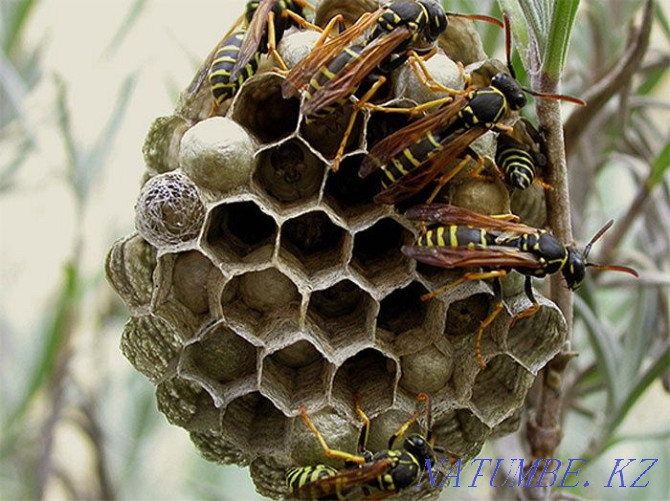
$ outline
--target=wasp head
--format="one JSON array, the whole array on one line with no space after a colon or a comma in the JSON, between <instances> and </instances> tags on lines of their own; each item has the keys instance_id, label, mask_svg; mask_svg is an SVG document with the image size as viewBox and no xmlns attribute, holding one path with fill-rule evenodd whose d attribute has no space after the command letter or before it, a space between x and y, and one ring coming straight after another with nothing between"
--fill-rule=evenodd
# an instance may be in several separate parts
<instances>
[{"instance_id":1,"label":"wasp head","mask_svg":"<svg viewBox=\"0 0 670 501\"><path fill-rule=\"evenodd\" d=\"M585 277L586 261L583 253L574 247L571 246L567 247L568 253L567 261L562 270L563 275L567 283L568 287L572 290L578 289L581 285Z\"/></svg>"},{"instance_id":2,"label":"wasp head","mask_svg":"<svg viewBox=\"0 0 670 501\"><path fill-rule=\"evenodd\" d=\"M516 111L524 107L527 103L527 98L521 85L510 75L506 73L500 72L493 77L491 81L491 86L503 93L509 104L510 109Z\"/></svg>"},{"instance_id":3,"label":"wasp head","mask_svg":"<svg viewBox=\"0 0 670 501\"><path fill-rule=\"evenodd\" d=\"M419 464L424 464L426 459L429 459L433 463L435 458L433 449L426 438L418 434L412 434L407 437L404 442L403 447L406 451L412 455L418 460Z\"/></svg>"},{"instance_id":4,"label":"wasp head","mask_svg":"<svg viewBox=\"0 0 670 501\"><path fill-rule=\"evenodd\" d=\"M428 16L428 18L423 35L427 43L433 43L439 36L442 33L447 29L448 21L446 13L440 4L436 2L428 0L419 1L424 7Z\"/></svg>"}]
</instances>

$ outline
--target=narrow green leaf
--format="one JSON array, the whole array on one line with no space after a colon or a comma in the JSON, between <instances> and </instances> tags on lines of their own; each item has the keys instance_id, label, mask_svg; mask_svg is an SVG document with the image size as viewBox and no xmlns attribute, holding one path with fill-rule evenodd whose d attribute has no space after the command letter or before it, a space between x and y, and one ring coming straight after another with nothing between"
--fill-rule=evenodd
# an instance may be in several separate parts
<instances>
[{"instance_id":1,"label":"narrow green leaf","mask_svg":"<svg viewBox=\"0 0 670 501\"><path fill-rule=\"evenodd\" d=\"M650 176L647 182L647 186L650 191L653 190L656 185L662 181L664 176L670 165L670 142L669 140L654 161Z\"/></svg>"},{"instance_id":2,"label":"narrow green leaf","mask_svg":"<svg viewBox=\"0 0 670 501\"><path fill-rule=\"evenodd\" d=\"M660 27L667 40L670 41L670 24L661 5L658 5L655 11L656 20L657 20Z\"/></svg>"},{"instance_id":3,"label":"narrow green leaf","mask_svg":"<svg viewBox=\"0 0 670 501\"><path fill-rule=\"evenodd\" d=\"M619 400L618 395L621 391L617 378L617 352L616 345L591 309L579 295L575 294L574 299L575 313L579 315L583 320L587 329L587 333L595 354L597 364L604 380L607 390L607 411L608 413L615 408Z\"/></svg>"},{"instance_id":4,"label":"narrow green leaf","mask_svg":"<svg viewBox=\"0 0 670 501\"><path fill-rule=\"evenodd\" d=\"M579 4L579 0L562 0L554 3L554 8L550 25L549 34L543 47L542 62L542 71L548 75L552 80L557 81L564 66L568 50L570 38L575 18Z\"/></svg>"},{"instance_id":5,"label":"narrow green leaf","mask_svg":"<svg viewBox=\"0 0 670 501\"><path fill-rule=\"evenodd\" d=\"M103 52L105 57L110 57L121 44L136 23L147 4L147 0L135 0L117 31L110 41L110 42Z\"/></svg>"},{"instance_id":6,"label":"narrow green leaf","mask_svg":"<svg viewBox=\"0 0 670 501\"><path fill-rule=\"evenodd\" d=\"M2 10L4 21L2 24L3 31L2 36L2 46L5 53L11 56L16 49L20 40L21 34L27 22L32 11L37 4L38 0L13 0L8 2L2 2Z\"/></svg>"},{"instance_id":7,"label":"narrow green leaf","mask_svg":"<svg viewBox=\"0 0 670 501\"><path fill-rule=\"evenodd\" d=\"M503 13L507 14L510 22L510 29L514 39L515 45L524 63L524 67L529 68L531 63L530 53L531 35L528 28L529 24L526 20L525 14L517 0L498 0L498 3Z\"/></svg>"},{"instance_id":8,"label":"narrow green leaf","mask_svg":"<svg viewBox=\"0 0 670 501\"><path fill-rule=\"evenodd\" d=\"M639 86L636 93L640 95L648 95L652 93L657 87L659 83L663 82L667 74L667 68L658 68L648 73L645 78Z\"/></svg>"},{"instance_id":9,"label":"narrow green leaf","mask_svg":"<svg viewBox=\"0 0 670 501\"><path fill-rule=\"evenodd\" d=\"M609 427L608 425L609 434L613 434L635 404L653 382L670 368L670 345L666 344L652 364L648 367L629 392L626 397L612 414L608 414L609 420Z\"/></svg>"}]
</instances>

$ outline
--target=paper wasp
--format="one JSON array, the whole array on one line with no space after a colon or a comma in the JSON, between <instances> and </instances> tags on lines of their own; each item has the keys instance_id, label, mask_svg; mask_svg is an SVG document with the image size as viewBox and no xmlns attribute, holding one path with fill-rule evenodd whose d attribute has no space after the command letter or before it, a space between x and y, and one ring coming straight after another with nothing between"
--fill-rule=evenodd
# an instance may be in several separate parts
<instances>
[{"instance_id":1,"label":"paper wasp","mask_svg":"<svg viewBox=\"0 0 670 501\"><path fill-rule=\"evenodd\" d=\"M385 75L405 62L411 56L416 61L420 60L418 54L425 55L432 53L436 39L448 26L447 16L456 16L482 20L500 25L497 19L486 16L446 13L439 4L431 0L402 0L394 2L387 7L361 17L358 22L327 43L322 43L334 20L324 29L324 35L311 54L290 71L283 87L284 98L297 94L298 89L308 86L301 109L308 123L328 116L354 96L358 97L332 165L333 170L337 170L345 149L358 112L368 103L386 80ZM432 79L421 63L417 63L422 70L414 68L422 82L432 85ZM373 32L358 43L353 43L373 26Z\"/></svg>"},{"instance_id":2,"label":"paper wasp","mask_svg":"<svg viewBox=\"0 0 670 501\"><path fill-rule=\"evenodd\" d=\"M498 134L495 162L508 185L521 190L527 189L534 180L545 187L549 185L540 181L539 172L548 162L543 152L544 142L536 128L526 119L520 118L514 125L511 132Z\"/></svg>"},{"instance_id":3,"label":"paper wasp","mask_svg":"<svg viewBox=\"0 0 670 501\"><path fill-rule=\"evenodd\" d=\"M502 123L511 112L521 110L527 103L526 93L544 99L566 100L582 106L586 103L574 97L539 93L523 87L516 81L510 60L511 46L508 18L504 15L504 23L509 74L502 72L495 74L489 86L472 88L456 99L445 98L410 109L391 109L397 112L415 113L439 104L438 110L414 122L378 143L364 160L359 171L360 177L365 177L381 167L383 172L382 181L382 191L374 198L377 202L391 204L402 201L416 194L439 176L451 162L459 158L469 147L472 142L488 131L509 132L510 128ZM442 186L467 165L467 158L442 176L430 199L431 201Z\"/></svg>"},{"instance_id":4,"label":"paper wasp","mask_svg":"<svg viewBox=\"0 0 670 501\"><path fill-rule=\"evenodd\" d=\"M311 6L303 0L252 0L247 2L245 14L236 24L244 23L247 27L235 28L224 37L215 53L209 71L209 79L216 106L234 95L244 82L256 73L262 54L268 53L274 57L282 68L287 69L276 50L276 46L283 36L285 30L292 26L300 26L311 25L305 21L303 9Z\"/></svg>"},{"instance_id":5,"label":"paper wasp","mask_svg":"<svg viewBox=\"0 0 670 501\"><path fill-rule=\"evenodd\" d=\"M630 267L598 264L586 261L593 245L613 224L612 219L599 230L582 251L571 245L565 246L547 231L479 214L455 206L442 204L427 204L410 208L405 215L409 218L436 225L420 235L414 246L403 246L401 250L408 257L429 265L449 269L472 268L484 268L483 272L466 272L462 277L447 285L422 297L427 300L465 282L473 280L493 279L494 302L492 312L481 322L475 342L476 356L481 366L485 366L481 348L482 335L486 327L490 325L503 308L501 278L513 270L525 275L525 293L532 304L529 308L517 314L512 320L512 324L523 318L531 317L541 308L533 293L531 277L541 277L561 271L571 291L581 286L587 267L624 272L638 277L638 273Z\"/></svg>"},{"instance_id":6,"label":"paper wasp","mask_svg":"<svg viewBox=\"0 0 670 501\"><path fill-rule=\"evenodd\" d=\"M312 500L331 499L343 500L348 499L359 489L366 499L383 499L417 483L428 459L431 465L435 464L435 452L443 450L433 446L431 420L430 398L424 393L417 395L417 399L426 403L426 431L424 435L414 433L404 438L400 449L397 445L411 425L419 418L417 412L395 432L389 439L388 449L373 454L367 449L370 421L360 407L360 397L355 397L355 406L356 412L363 422L356 454L330 449L308 416L304 407L300 410L303 421L319 442L327 457L345 460L345 467L339 470L323 465L290 468L286 476L288 489L293 497Z\"/></svg>"}]
</instances>

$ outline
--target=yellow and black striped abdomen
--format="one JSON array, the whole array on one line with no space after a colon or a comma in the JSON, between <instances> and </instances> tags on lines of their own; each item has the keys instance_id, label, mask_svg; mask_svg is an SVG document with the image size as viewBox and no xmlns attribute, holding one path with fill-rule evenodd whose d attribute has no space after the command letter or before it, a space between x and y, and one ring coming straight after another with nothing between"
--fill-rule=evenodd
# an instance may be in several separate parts
<instances>
[{"instance_id":1,"label":"yellow and black striped abdomen","mask_svg":"<svg viewBox=\"0 0 670 501\"><path fill-rule=\"evenodd\" d=\"M433 227L418 238L416 245L426 247L447 247L455 249L485 249L490 245L495 244L495 237L484 229L455 225Z\"/></svg>"},{"instance_id":2,"label":"yellow and black striped abdomen","mask_svg":"<svg viewBox=\"0 0 670 501\"><path fill-rule=\"evenodd\" d=\"M531 153L521 148L510 145L499 145L496 154L496 163L498 167L505 175L505 182L509 185L522 190L528 188L533 181L536 175L535 160Z\"/></svg>"},{"instance_id":3,"label":"yellow and black striped abdomen","mask_svg":"<svg viewBox=\"0 0 670 501\"><path fill-rule=\"evenodd\" d=\"M315 74L310 81L305 97L307 101L310 99L327 84L340 76L347 66L359 58L361 53L365 45L359 44L346 48L339 54L326 66L321 67ZM306 118L308 122L325 117L334 112L336 108L342 105L347 101L348 97L356 92L357 88L352 88L343 97L332 104L324 107L316 111Z\"/></svg>"},{"instance_id":4,"label":"yellow and black striped abdomen","mask_svg":"<svg viewBox=\"0 0 670 501\"><path fill-rule=\"evenodd\" d=\"M239 56L239 52L245 36L245 30L240 30L232 35L224 41L219 49L216 53L210 69L209 79L213 95L217 105L229 98L234 96L237 91L244 81L254 75L258 67L260 59L260 53L256 53L243 69L237 79L233 81L230 80L231 72Z\"/></svg>"},{"instance_id":5,"label":"yellow and black striped abdomen","mask_svg":"<svg viewBox=\"0 0 670 501\"><path fill-rule=\"evenodd\" d=\"M315 500L328 499L338 499L337 487L332 491L326 489L318 484L318 480L336 475L339 471L327 465L316 465L312 466L294 467L287 471L286 476L286 484L289 492L300 499L311 499Z\"/></svg>"},{"instance_id":6,"label":"yellow and black striped abdomen","mask_svg":"<svg viewBox=\"0 0 670 501\"><path fill-rule=\"evenodd\" d=\"M384 190L412 171L442 149L441 144L434 134L428 133L411 145L390 159L383 168L382 185Z\"/></svg>"}]
</instances>

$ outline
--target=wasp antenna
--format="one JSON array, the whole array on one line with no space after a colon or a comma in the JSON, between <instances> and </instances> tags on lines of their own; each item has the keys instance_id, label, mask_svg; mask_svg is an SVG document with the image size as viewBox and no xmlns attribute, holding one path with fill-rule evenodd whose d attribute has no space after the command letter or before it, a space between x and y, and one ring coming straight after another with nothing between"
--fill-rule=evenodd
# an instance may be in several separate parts
<instances>
[{"instance_id":1,"label":"wasp antenna","mask_svg":"<svg viewBox=\"0 0 670 501\"><path fill-rule=\"evenodd\" d=\"M629 274L639 279L639 273L634 269L629 267L618 265L604 265L593 263L586 263L586 267L593 267L597 269L603 270L607 270L621 272Z\"/></svg>"},{"instance_id":2,"label":"wasp antenna","mask_svg":"<svg viewBox=\"0 0 670 501\"><path fill-rule=\"evenodd\" d=\"M533 96L545 99L551 99L565 101L570 102L576 104L580 106L586 106L586 102L576 97L558 94L551 94L538 92L526 87L522 87L523 91Z\"/></svg>"},{"instance_id":3,"label":"wasp antenna","mask_svg":"<svg viewBox=\"0 0 670 501\"><path fill-rule=\"evenodd\" d=\"M496 25L500 28L504 28L504 24L498 19L494 17L484 15L470 14L464 14L452 12L446 12L446 15L452 17L457 17L481 21Z\"/></svg>"},{"instance_id":4,"label":"wasp antenna","mask_svg":"<svg viewBox=\"0 0 670 501\"><path fill-rule=\"evenodd\" d=\"M511 62L511 36L509 16L505 13L503 13L503 21L505 33L506 53L507 64L508 70L512 78L516 79L516 74Z\"/></svg>"},{"instance_id":5,"label":"wasp antenna","mask_svg":"<svg viewBox=\"0 0 670 501\"><path fill-rule=\"evenodd\" d=\"M585 245L583 256L585 261L586 260L594 243L598 241L604 234L604 233L608 231L614 223L614 219L611 219L594 235L586 246Z\"/></svg>"}]
</instances>

